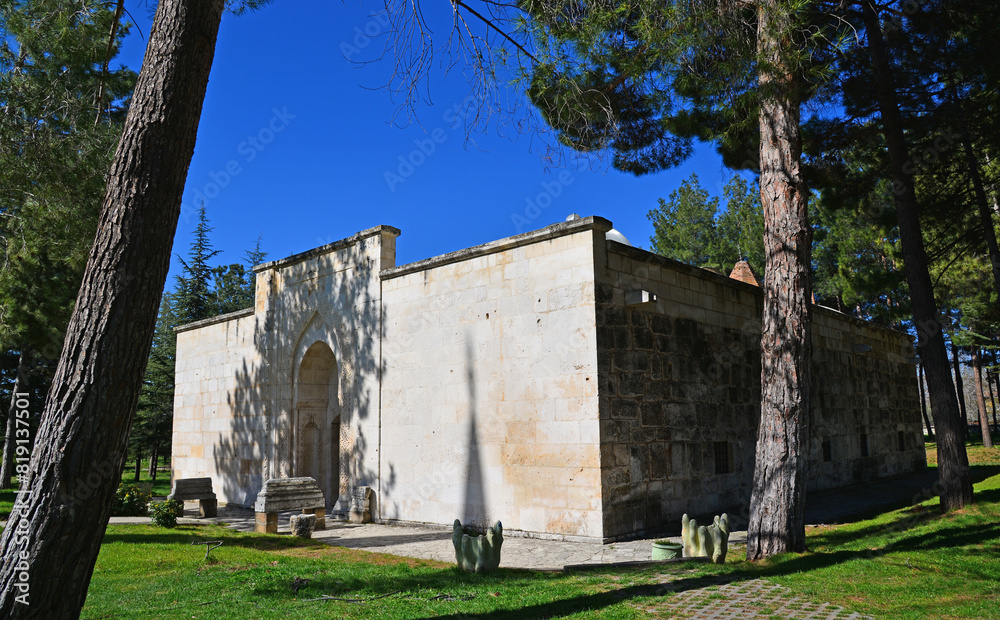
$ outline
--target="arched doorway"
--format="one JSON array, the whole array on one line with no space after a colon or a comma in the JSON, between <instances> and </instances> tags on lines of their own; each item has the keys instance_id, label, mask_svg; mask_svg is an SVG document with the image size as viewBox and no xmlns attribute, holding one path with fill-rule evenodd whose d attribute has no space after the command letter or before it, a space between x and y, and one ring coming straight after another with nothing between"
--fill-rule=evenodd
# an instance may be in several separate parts
<instances>
[{"instance_id":1,"label":"arched doorway","mask_svg":"<svg viewBox=\"0 0 1000 620\"><path fill-rule=\"evenodd\" d=\"M295 388L295 419L292 475L313 477L324 494L329 505L335 504L340 494L340 403L337 359L329 346L318 340L307 349L297 370Z\"/></svg>"}]
</instances>

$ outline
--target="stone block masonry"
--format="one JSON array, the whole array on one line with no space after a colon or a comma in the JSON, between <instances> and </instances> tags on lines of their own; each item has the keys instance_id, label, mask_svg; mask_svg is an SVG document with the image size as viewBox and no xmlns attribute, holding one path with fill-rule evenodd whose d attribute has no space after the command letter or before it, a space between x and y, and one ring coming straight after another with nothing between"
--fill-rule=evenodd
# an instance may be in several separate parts
<instances>
[{"instance_id":1,"label":"stone block masonry","mask_svg":"<svg viewBox=\"0 0 1000 620\"><path fill-rule=\"evenodd\" d=\"M735 507L747 509L751 489L761 389L760 329L763 298L759 288L610 241L604 269L598 268L596 303L600 404L604 535L611 538L648 531L679 520L683 514L711 514ZM907 472L926 466L916 392L912 340L904 334L865 323L824 308L813 306L813 375L808 474L808 490L826 489ZM657 303L631 308L624 304L627 290L645 289L656 295Z\"/></svg>"},{"instance_id":2,"label":"stone block masonry","mask_svg":"<svg viewBox=\"0 0 1000 620\"><path fill-rule=\"evenodd\" d=\"M173 478L209 478L221 501L251 506L266 479L311 477L319 489L332 517L384 522L452 524L455 519L481 530L499 519L508 535L606 541L640 534L692 515L729 512L736 525L749 494L760 399L760 291L756 287L607 240L611 222L591 216L406 265L395 265L397 229L382 225L310 251L258 266L254 307L179 328L174 427ZM814 307L814 384L809 489L822 489L922 468L924 461L912 344L907 336ZM265 513L257 526L266 532L277 526Z\"/></svg>"}]
</instances>

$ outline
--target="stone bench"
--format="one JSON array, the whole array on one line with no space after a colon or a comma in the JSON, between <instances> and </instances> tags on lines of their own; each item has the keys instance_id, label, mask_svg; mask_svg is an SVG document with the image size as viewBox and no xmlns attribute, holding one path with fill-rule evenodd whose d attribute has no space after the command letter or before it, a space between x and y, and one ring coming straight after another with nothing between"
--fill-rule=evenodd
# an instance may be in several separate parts
<instances>
[{"instance_id":1,"label":"stone bench","mask_svg":"<svg viewBox=\"0 0 1000 620\"><path fill-rule=\"evenodd\" d=\"M199 501L199 511L201 517L217 517L217 498L212 488L212 479L208 477L200 478L177 479L173 480L172 489L167 499L181 501Z\"/></svg>"},{"instance_id":2,"label":"stone bench","mask_svg":"<svg viewBox=\"0 0 1000 620\"><path fill-rule=\"evenodd\" d=\"M303 514L315 514L316 518L315 530L325 530L325 497L314 479L309 477L267 479L259 493L254 506L255 514L255 531L259 533L277 533L278 519L278 512L292 510L301 510Z\"/></svg>"}]
</instances>

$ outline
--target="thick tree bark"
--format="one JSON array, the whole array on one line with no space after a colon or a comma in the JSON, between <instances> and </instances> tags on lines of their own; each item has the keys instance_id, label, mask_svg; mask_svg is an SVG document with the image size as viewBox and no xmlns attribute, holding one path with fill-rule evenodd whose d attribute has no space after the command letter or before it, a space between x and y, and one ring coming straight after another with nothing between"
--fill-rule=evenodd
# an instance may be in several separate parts
<instances>
[{"instance_id":1,"label":"thick tree bark","mask_svg":"<svg viewBox=\"0 0 1000 620\"><path fill-rule=\"evenodd\" d=\"M113 162L96 238L68 328L60 361L45 406L26 482L27 501L17 503L0 540L4 561L0 569L0 618L78 618L84 601L126 455L126 441L132 423L170 257L184 183L194 146L223 7L223 0L160 0L122 137Z\"/></svg>"},{"instance_id":2,"label":"thick tree bark","mask_svg":"<svg viewBox=\"0 0 1000 620\"><path fill-rule=\"evenodd\" d=\"M973 501L972 482L964 443L958 427L958 415L942 327L939 320L919 222L916 197L912 176L907 172L911 167L892 74L886 53L875 1L863 0L861 4L881 120L888 150L894 190L897 200L897 213L905 265L921 356L925 366L927 385L935 427L941 491L941 508L946 511L959 508Z\"/></svg>"},{"instance_id":3,"label":"thick tree bark","mask_svg":"<svg viewBox=\"0 0 1000 620\"><path fill-rule=\"evenodd\" d=\"M32 359L32 352L22 349L19 354L18 366L16 372L15 382L12 391L4 439L2 462L0 466L0 488L7 488L10 484L11 478L14 474L15 456L17 446L15 438L16 428L15 404L18 399L18 395L26 392Z\"/></svg>"},{"instance_id":4,"label":"thick tree bark","mask_svg":"<svg viewBox=\"0 0 1000 620\"><path fill-rule=\"evenodd\" d=\"M958 405L958 411L960 423L960 428L963 440L967 439L968 431L968 415L964 391L964 384L961 373L960 360L960 352L953 339L951 343L952 355L952 361L955 380L956 397Z\"/></svg>"},{"instance_id":5,"label":"thick tree bark","mask_svg":"<svg viewBox=\"0 0 1000 620\"><path fill-rule=\"evenodd\" d=\"M984 396L984 388L982 380L982 360L980 350L978 346L973 346L972 351L973 376L975 385L979 422L983 437L983 446L987 448L993 448L991 433Z\"/></svg>"},{"instance_id":6,"label":"thick tree bark","mask_svg":"<svg viewBox=\"0 0 1000 620\"><path fill-rule=\"evenodd\" d=\"M758 7L758 55L767 66L758 77L761 91L760 126L760 183L765 222L766 257L762 335L762 393L748 531L747 558L755 561L784 551L805 551L804 517L810 382L811 234L807 212L807 189L800 170L801 151L799 81L785 57L792 45L785 39L791 12L783 0L766 0Z\"/></svg>"},{"instance_id":7,"label":"thick tree bark","mask_svg":"<svg viewBox=\"0 0 1000 620\"><path fill-rule=\"evenodd\" d=\"M934 433L931 422L928 416L925 393L923 363L919 367L919 371L918 380L921 405L921 410L930 441L935 441Z\"/></svg>"}]
</instances>

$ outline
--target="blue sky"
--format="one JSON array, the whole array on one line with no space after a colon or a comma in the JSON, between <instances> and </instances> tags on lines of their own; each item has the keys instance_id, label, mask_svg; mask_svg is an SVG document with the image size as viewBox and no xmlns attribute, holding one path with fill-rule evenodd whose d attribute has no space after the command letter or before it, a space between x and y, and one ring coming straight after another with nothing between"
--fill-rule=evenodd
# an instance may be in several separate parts
<instances>
[{"instance_id":1,"label":"blue sky","mask_svg":"<svg viewBox=\"0 0 1000 620\"><path fill-rule=\"evenodd\" d=\"M271 260L343 238L381 223L402 229L397 245L397 264L418 260L549 225L573 213L605 216L637 246L648 248L652 227L645 214L695 171L706 189L718 195L728 175L711 146L700 146L689 161L677 169L639 178L617 172L605 163L592 170L552 167L542 160L539 137L507 130L500 136L495 125L466 142L464 129L452 126L453 111L470 93L460 66L447 73L436 63L425 91L433 103L419 106L419 124L392 123L399 101L378 87L388 82L392 69L391 59L376 60L384 39L363 34L383 30L375 17L382 3L277 0L257 13L223 19L175 243L170 285L179 269L176 254L186 255L194 223L193 210L204 196L220 262L237 262L260 235ZM145 39L133 28L118 60L138 70L145 47ZM150 16L144 2L125 3L144 35L148 35ZM439 41L447 32L447 22L433 22L444 14L431 16ZM374 60L361 66L345 57L345 50L356 60Z\"/></svg>"}]
</instances>

